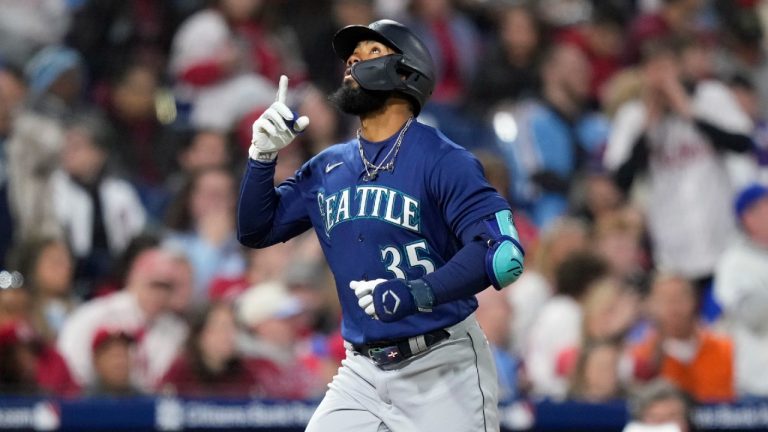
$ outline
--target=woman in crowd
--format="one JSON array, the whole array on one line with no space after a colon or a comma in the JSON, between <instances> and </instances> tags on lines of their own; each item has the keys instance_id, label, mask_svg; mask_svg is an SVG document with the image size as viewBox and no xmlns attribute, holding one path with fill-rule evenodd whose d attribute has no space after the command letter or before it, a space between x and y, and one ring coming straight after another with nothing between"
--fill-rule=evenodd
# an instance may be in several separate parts
<instances>
[{"instance_id":1,"label":"woman in crowd","mask_svg":"<svg viewBox=\"0 0 768 432\"><path fill-rule=\"evenodd\" d=\"M53 237L45 237L37 239L33 239L20 246L15 255L15 266L25 279L25 284L31 294L31 317L32 323L38 332L49 342L54 342L64 321L78 303L72 292L73 285L74 267L73 258L67 246L64 242Z\"/></svg>"},{"instance_id":2,"label":"woman in crowd","mask_svg":"<svg viewBox=\"0 0 768 432\"><path fill-rule=\"evenodd\" d=\"M572 376L568 395L570 399L596 403L607 402L620 399L625 395L620 369L623 352L623 347L621 343L610 341L595 341L583 347L576 364L576 368Z\"/></svg>"},{"instance_id":3,"label":"woman in crowd","mask_svg":"<svg viewBox=\"0 0 768 432\"><path fill-rule=\"evenodd\" d=\"M217 277L233 278L242 275L246 267L245 260L235 234L235 218L234 214L236 201L234 176L226 168L205 168L193 174L168 213L168 226L172 231L166 241L169 246L182 252L186 255L194 271L194 291L191 303L199 305L207 300L210 283Z\"/></svg>"},{"instance_id":4,"label":"woman in crowd","mask_svg":"<svg viewBox=\"0 0 768 432\"><path fill-rule=\"evenodd\" d=\"M237 327L231 306L226 303L214 303L194 318L186 350L178 356L161 382L159 390L164 393L171 393L183 396L212 396L244 398L256 393L256 381L239 355L236 345Z\"/></svg>"}]
</instances>

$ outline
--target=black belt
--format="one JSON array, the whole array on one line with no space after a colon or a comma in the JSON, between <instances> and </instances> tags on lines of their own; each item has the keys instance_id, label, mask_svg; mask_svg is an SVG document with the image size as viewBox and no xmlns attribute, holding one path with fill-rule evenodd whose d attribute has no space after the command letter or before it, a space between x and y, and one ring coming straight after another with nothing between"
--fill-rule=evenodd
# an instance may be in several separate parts
<instances>
[{"instance_id":1,"label":"black belt","mask_svg":"<svg viewBox=\"0 0 768 432\"><path fill-rule=\"evenodd\" d=\"M355 351L371 359L379 366L395 363L409 358L415 355L425 351L430 347L446 339L450 336L449 332L443 329L439 329L434 331L417 336L397 341L371 343L351 346Z\"/></svg>"}]
</instances>

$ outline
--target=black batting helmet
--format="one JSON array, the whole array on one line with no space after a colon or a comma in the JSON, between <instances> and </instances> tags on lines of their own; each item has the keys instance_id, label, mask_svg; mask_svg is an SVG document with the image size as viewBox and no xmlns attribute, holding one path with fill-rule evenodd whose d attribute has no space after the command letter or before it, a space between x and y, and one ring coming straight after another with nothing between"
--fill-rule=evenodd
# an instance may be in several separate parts
<instances>
[{"instance_id":1,"label":"black batting helmet","mask_svg":"<svg viewBox=\"0 0 768 432\"><path fill-rule=\"evenodd\" d=\"M381 57L356 63L351 67L351 74L361 87L368 90L395 91L410 97L415 103L415 115L419 113L434 89L435 83L435 70L432 58L426 46L407 27L396 21L385 19L371 23L367 26L355 25L344 27L335 34L333 41L333 47L338 56L345 61L350 57L358 43L365 40L378 41L392 48L396 54Z\"/></svg>"}]
</instances>

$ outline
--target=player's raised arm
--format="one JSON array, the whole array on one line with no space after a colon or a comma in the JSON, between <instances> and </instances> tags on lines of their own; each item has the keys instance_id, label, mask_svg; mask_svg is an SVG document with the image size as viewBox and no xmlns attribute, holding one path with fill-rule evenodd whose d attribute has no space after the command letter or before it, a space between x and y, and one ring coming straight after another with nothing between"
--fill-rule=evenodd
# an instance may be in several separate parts
<instances>
[{"instance_id":1,"label":"player's raised arm","mask_svg":"<svg viewBox=\"0 0 768 432\"><path fill-rule=\"evenodd\" d=\"M305 116L294 119L294 114L286 105L288 82L287 76L282 75L279 82L276 100L253 124L253 135L249 155L251 159L262 162L271 162L276 159L278 151L285 147L301 132L309 125L309 118Z\"/></svg>"},{"instance_id":2,"label":"player's raised arm","mask_svg":"<svg viewBox=\"0 0 768 432\"><path fill-rule=\"evenodd\" d=\"M253 136L250 148L248 165L242 182L238 206L238 237L241 243L250 247L265 247L278 242L287 240L311 227L304 205L300 200L297 183L302 172L297 172L297 178L286 182L277 188L274 187L274 176L277 154L279 150L287 146L310 122L307 116L296 117L286 104L288 79L284 74L279 82L276 100L253 124Z\"/></svg>"}]
</instances>

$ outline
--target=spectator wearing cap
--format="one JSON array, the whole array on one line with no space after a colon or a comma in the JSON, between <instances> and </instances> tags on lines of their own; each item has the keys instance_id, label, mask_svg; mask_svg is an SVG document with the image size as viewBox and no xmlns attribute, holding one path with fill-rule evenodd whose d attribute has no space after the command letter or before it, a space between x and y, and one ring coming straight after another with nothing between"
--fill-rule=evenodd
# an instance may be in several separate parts
<instances>
[{"instance_id":1,"label":"spectator wearing cap","mask_svg":"<svg viewBox=\"0 0 768 432\"><path fill-rule=\"evenodd\" d=\"M253 111L257 107L267 107L274 97L274 85L281 73L285 73L295 82L303 77L304 73L299 49L291 45L295 38L289 28L274 29L264 18L268 8L266 2L218 0L209 2L209 6L189 16L180 26L173 38L168 71L176 80L177 99L191 108L190 123L195 127L229 130L237 120Z\"/></svg>"},{"instance_id":2,"label":"spectator wearing cap","mask_svg":"<svg viewBox=\"0 0 768 432\"><path fill-rule=\"evenodd\" d=\"M714 290L717 301L722 305L729 325L728 329L734 340L736 387L739 395L768 396L768 373L766 367L768 363L768 308L768 188L760 184L754 184L743 189L735 201L735 211L743 236L728 248L717 265Z\"/></svg>"},{"instance_id":3,"label":"spectator wearing cap","mask_svg":"<svg viewBox=\"0 0 768 432\"><path fill-rule=\"evenodd\" d=\"M133 383L131 377L132 367L131 369L133 351L136 341L134 336L122 330L103 327L96 332L91 343L95 379L93 384L86 391L89 396L104 396L117 397L137 395L139 391Z\"/></svg>"},{"instance_id":4,"label":"spectator wearing cap","mask_svg":"<svg viewBox=\"0 0 768 432\"><path fill-rule=\"evenodd\" d=\"M302 399L322 395L325 383L318 379L319 373L318 363L314 357L302 354L299 348L300 336L300 323L303 306L296 297L292 296L281 282L269 281L251 287L236 300L238 320L247 327L249 333L241 339L241 346L246 357L249 369L253 372L262 388L261 397L285 399Z\"/></svg>"},{"instance_id":5,"label":"spectator wearing cap","mask_svg":"<svg viewBox=\"0 0 768 432\"><path fill-rule=\"evenodd\" d=\"M221 302L212 304L194 317L186 348L175 360L159 385L160 392L174 394L187 397L195 397L206 396L244 398L258 393L257 382L251 370L247 368L237 348L237 327L233 310L230 304Z\"/></svg>"},{"instance_id":6,"label":"spectator wearing cap","mask_svg":"<svg viewBox=\"0 0 768 432\"><path fill-rule=\"evenodd\" d=\"M73 396L80 392L63 359L56 350L42 340L29 325L22 321L13 321L0 326L0 394Z\"/></svg>"},{"instance_id":7,"label":"spectator wearing cap","mask_svg":"<svg viewBox=\"0 0 768 432\"><path fill-rule=\"evenodd\" d=\"M63 234L56 220L53 199L53 189L50 179L59 164L59 154L64 143L63 120L74 111L80 108L82 89L82 59L76 51L62 46L51 46L40 51L26 64L25 73L28 89L26 105L18 114L13 124L13 134L7 142L9 201L15 226L14 236L16 241L23 241L33 236Z\"/></svg>"},{"instance_id":8,"label":"spectator wearing cap","mask_svg":"<svg viewBox=\"0 0 768 432\"><path fill-rule=\"evenodd\" d=\"M93 363L92 341L99 329L107 326L118 327L134 334L143 334L136 346L136 355L131 365L139 389L143 391L152 390L171 364L187 335L187 325L170 310L175 291L177 264L177 257L167 250L153 248L141 252L134 261L128 275L125 288L119 292L87 302L74 311L64 324L58 340L58 346L79 384L84 387L94 386L95 374Z\"/></svg>"},{"instance_id":9,"label":"spectator wearing cap","mask_svg":"<svg viewBox=\"0 0 768 432\"><path fill-rule=\"evenodd\" d=\"M112 271L115 259L123 252L132 239L143 230L146 222L146 215L136 192L129 182L113 173L108 164L111 150L105 124L100 118L93 116L78 116L67 122L61 156L61 169L55 171L52 176L54 209L58 221L68 239L77 262L77 277L79 281L99 281ZM90 298L92 287L87 287L82 294Z\"/></svg>"}]
</instances>

